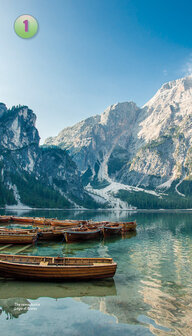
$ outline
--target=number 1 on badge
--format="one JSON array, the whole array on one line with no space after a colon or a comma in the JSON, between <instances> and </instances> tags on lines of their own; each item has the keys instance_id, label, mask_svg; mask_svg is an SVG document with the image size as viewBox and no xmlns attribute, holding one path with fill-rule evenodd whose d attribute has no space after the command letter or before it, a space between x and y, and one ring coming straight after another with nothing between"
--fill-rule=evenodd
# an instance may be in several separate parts
<instances>
[{"instance_id":1,"label":"number 1 on badge","mask_svg":"<svg viewBox=\"0 0 192 336\"><path fill-rule=\"evenodd\" d=\"M27 20L23 21L23 22L25 26L25 32L28 32L28 20Z\"/></svg>"}]
</instances>

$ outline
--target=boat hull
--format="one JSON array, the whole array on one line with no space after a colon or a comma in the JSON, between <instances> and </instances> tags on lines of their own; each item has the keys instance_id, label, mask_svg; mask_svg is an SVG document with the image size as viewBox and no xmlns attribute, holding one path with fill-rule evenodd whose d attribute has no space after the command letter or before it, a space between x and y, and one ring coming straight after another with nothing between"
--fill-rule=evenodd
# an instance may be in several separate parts
<instances>
[{"instance_id":1,"label":"boat hull","mask_svg":"<svg viewBox=\"0 0 192 336\"><path fill-rule=\"evenodd\" d=\"M52 230L40 229L14 229L0 228L0 235L1 233L6 234L12 234L19 235L20 237L24 236L24 237L29 235L30 234L38 235L38 239L47 241L56 240L56 235L53 234Z\"/></svg>"},{"instance_id":2,"label":"boat hull","mask_svg":"<svg viewBox=\"0 0 192 336\"><path fill-rule=\"evenodd\" d=\"M34 218L33 221L33 225L45 225L45 218Z\"/></svg>"},{"instance_id":3,"label":"boat hull","mask_svg":"<svg viewBox=\"0 0 192 336\"><path fill-rule=\"evenodd\" d=\"M110 227L104 227L103 230L104 237L109 236L117 235L121 235L122 233L122 226L114 227L110 226L112 227L108 226Z\"/></svg>"},{"instance_id":4,"label":"boat hull","mask_svg":"<svg viewBox=\"0 0 192 336\"><path fill-rule=\"evenodd\" d=\"M33 222L33 218L31 217L17 217L13 216L11 220L15 222L22 223L27 223L32 224Z\"/></svg>"},{"instance_id":5,"label":"boat hull","mask_svg":"<svg viewBox=\"0 0 192 336\"><path fill-rule=\"evenodd\" d=\"M87 231L74 231L70 230L72 231L66 231L64 234L65 239L67 243L78 241L82 241L98 239L101 237L101 230Z\"/></svg>"},{"instance_id":6,"label":"boat hull","mask_svg":"<svg viewBox=\"0 0 192 336\"><path fill-rule=\"evenodd\" d=\"M123 225L122 230L123 234L125 232L131 231L135 231L136 229L136 225L137 227L136 221L132 221L132 222L123 223L122 225Z\"/></svg>"},{"instance_id":7,"label":"boat hull","mask_svg":"<svg viewBox=\"0 0 192 336\"><path fill-rule=\"evenodd\" d=\"M57 237L56 236L52 231L53 230L48 231L38 230L39 235L38 236L38 240L49 241L56 240Z\"/></svg>"},{"instance_id":8,"label":"boat hull","mask_svg":"<svg viewBox=\"0 0 192 336\"><path fill-rule=\"evenodd\" d=\"M60 230L53 230L54 240L59 240L63 239L63 241L65 237L64 236L64 231Z\"/></svg>"},{"instance_id":9,"label":"boat hull","mask_svg":"<svg viewBox=\"0 0 192 336\"><path fill-rule=\"evenodd\" d=\"M6 234L0 234L0 244L34 244L36 242L37 238L37 234L8 234L4 233Z\"/></svg>"},{"instance_id":10,"label":"boat hull","mask_svg":"<svg viewBox=\"0 0 192 336\"><path fill-rule=\"evenodd\" d=\"M6 216L0 216L0 223L6 223L10 222L11 218L12 217Z\"/></svg>"},{"instance_id":11,"label":"boat hull","mask_svg":"<svg viewBox=\"0 0 192 336\"><path fill-rule=\"evenodd\" d=\"M70 227L78 226L82 224L86 224L88 222L85 220L58 220L54 219L52 220L51 221L51 226L56 227L61 227L65 228Z\"/></svg>"},{"instance_id":12,"label":"boat hull","mask_svg":"<svg viewBox=\"0 0 192 336\"><path fill-rule=\"evenodd\" d=\"M104 259L103 257L100 264L99 260L101 258L94 258L93 262L90 258L67 258L67 264L47 265L45 266L41 265L41 260L39 265L28 264L23 262L19 263L19 256L18 256L18 261L12 262L11 260L7 260L10 256L6 259L6 257L2 259L0 257L0 276L7 278L10 278L26 280L41 280L45 281L56 280L54 281L63 280L82 280L95 279L112 278L115 274L117 265L112 259L110 263L108 258ZM43 259L43 257L39 259Z\"/></svg>"}]
</instances>

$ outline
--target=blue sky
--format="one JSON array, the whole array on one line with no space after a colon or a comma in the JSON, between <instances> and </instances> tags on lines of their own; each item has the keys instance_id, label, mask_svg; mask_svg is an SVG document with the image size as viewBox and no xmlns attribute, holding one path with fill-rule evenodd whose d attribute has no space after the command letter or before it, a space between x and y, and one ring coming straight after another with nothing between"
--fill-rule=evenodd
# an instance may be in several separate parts
<instances>
[{"instance_id":1,"label":"blue sky","mask_svg":"<svg viewBox=\"0 0 192 336\"><path fill-rule=\"evenodd\" d=\"M0 0L0 101L4 102L8 107L19 104L24 104L33 109L37 116L37 125L42 141L47 137L55 135L62 129L75 123L89 116L102 113L107 106L117 102L134 101L141 106L152 97L158 88L165 82L182 77L192 72L192 22L191 18L192 6L191 1L184 1L120 0ZM16 35L13 28L15 19L22 14L31 14L39 21L39 31L36 37L28 40L23 40Z\"/></svg>"}]
</instances>

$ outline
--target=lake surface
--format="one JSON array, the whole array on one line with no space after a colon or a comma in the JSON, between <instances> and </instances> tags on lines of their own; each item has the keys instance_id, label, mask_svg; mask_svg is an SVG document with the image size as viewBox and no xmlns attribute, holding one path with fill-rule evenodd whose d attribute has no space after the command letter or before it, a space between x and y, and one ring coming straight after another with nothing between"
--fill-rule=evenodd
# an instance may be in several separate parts
<instances>
[{"instance_id":1,"label":"lake surface","mask_svg":"<svg viewBox=\"0 0 192 336\"><path fill-rule=\"evenodd\" d=\"M136 234L129 234L123 239L119 237L91 242L67 244L61 242L57 243L40 243L22 253L28 254L56 256L99 257L111 257L117 262L118 266L114 279L74 283L37 283L0 280L0 316L1 336L7 335L12 336L18 335L33 336L40 335L101 336L134 335L138 336L153 335L192 335L192 213L139 213L99 211L60 211L40 210L22 214L28 216L39 216L78 219L109 220L123 220L128 221L136 218L138 226ZM20 247L13 247L8 250L14 252ZM6 214L2 209L0 214Z\"/></svg>"}]
</instances>

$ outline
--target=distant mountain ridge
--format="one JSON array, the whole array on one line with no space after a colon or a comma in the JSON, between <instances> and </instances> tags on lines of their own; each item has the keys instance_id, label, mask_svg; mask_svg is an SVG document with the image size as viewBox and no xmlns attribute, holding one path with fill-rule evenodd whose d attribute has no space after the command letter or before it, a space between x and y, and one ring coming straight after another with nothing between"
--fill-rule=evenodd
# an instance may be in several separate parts
<instances>
[{"instance_id":1,"label":"distant mountain ridge","mask_svg":"<svg viewBox=\"0 0 192 336\"><path fill-rule=\"evenodd\" d=\"M88 118L73 126L64 129L55 137L48 138L45 142L46 146L54 145L67 150L69 154L76 163L81 173L85 187L89 192L102 197L114 206L125 207L129 204L138 206L138 199L144 195L147 199L146 204L154 203L158 206L178 207L179 202L181 207L190 205L190 198L192 194L191 182L192 172L192 138L192 75L165 84L161 87L151 100L140 109L134 102L119 103L112 105L105 110L103 114Z\"/></svg>"},{"instance_id":2,"label":"distant mountain ridge","mask_svg":"<svg viewBox=\"0 0 192 336\"><path fill-rule=\"evenodd\" d=\"M0 102L0 206L16 204L20 206L60 208L77 207L90 208L103 208L110 207L118 209L143 208L192 208L192 75L165 84L159 89L152 99L140 108L133 102L116 103L110 106L101 114L86 119L71 127L64 128L57 136L48 138L43 146L39 145L40 137L35 125L36 115L26 106L16 106L9 110Z\"/></svg>"}]
</instances>

